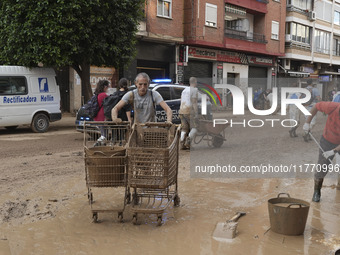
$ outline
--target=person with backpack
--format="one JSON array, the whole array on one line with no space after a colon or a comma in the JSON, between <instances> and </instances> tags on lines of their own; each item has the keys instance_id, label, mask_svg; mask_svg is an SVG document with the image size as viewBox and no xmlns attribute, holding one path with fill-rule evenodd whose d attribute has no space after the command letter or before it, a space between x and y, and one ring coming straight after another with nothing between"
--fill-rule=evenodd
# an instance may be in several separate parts
<instances>
[{"instance_id":1,"label":"person with backpack","mask_svg":"<svg viewBox=\"0 0 340 255\"><path fill-rule=\"evenodd\" d=\"M110 121L112 120L111 113L112 110L116 105L128 91L128 80L125 78L121 78L118 83L117 89L118 89L115 93L105 98L103 104L104 109L104 113L106 120ZM118 112L118 118L122 119L122 121L127 121L132 122L131 116L131 112L132 108L131 105L127 104Z\"/></svg>"},{"instance_id":2,"label":"person with backpack","mask_svg":"<svg viewBox=\"0 0 340 255\"><path fill-rule=\"evenodd\" d=\"M134 121L137 123L156 122L156 111L155 106L160 105L165 111L167 115L167 122L172 123L172 111L168 105L165 102L160 94L156 91L149 90L150 80L149 76L145 73L138 73L135 80L136 89L125 94L116 106L112 110L111 114L112 116L112 120L118 123L122 121L122 119L118 117L119 112L125 105L129 104L133 106L134 112Z\"/></svg>"},{"instance_id":3,"label":"person with backpack","mask_svg":"<svg viewBox=\"0 0 340 255\"><path fill-rule=\"evenodd\" d=\"M105 80L98 81L94 94L98 97L97 98L99 110L97 114L94 118L94 121L105 121L105 118L103 104L104 99L108 96L107 93L106 93L109 87L109 81ZM105 142L106 138L105 131L103 127L100 128L101 132L101 137L96 141L101 142Z\"/></svg>"}]
</instances>

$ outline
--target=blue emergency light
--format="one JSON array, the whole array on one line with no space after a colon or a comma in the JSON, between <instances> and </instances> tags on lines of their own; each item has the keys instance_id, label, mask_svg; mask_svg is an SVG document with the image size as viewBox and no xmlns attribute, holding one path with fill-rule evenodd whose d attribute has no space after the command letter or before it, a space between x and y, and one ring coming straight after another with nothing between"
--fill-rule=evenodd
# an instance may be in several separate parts
<instances>
[{"instance_id":1,"label":"blue emergency light","mask_svg":"<svg viewBox=\"0 0 340 255\"><path fill-rule=\"evenodd\" d=\"M170 79L153 79L152 82L157 83L169 83L173 81Z\"/></svg>"}]
</instances>

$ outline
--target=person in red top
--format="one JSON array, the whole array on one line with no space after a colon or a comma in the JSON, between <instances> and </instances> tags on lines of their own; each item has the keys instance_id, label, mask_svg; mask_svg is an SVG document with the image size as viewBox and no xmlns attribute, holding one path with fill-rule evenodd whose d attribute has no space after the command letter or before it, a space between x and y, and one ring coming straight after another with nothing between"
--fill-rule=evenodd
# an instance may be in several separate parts
<instances>
[{"instance_id":1,"label":"person in red top","mask_svg":"<svg viewBox=\"0 0 340 255\"><path fill-rule=\"evenodd\" d=\"M103 100L108 96L107 93L106 93L109 87L109 82L106 80L100 80L97 84L95 92L93 93L97 95L97 96L99 107L100 109L96 117L94 117L94 121L105 121L104 109L103 104ZM101 125L101 137L96 141L101 142L105 142L106 138L105 131Z\"/></svg>"},{"instance_id":2,"label":"person in red top","mask_svg":"<svg viewBox=\"0 0 340 255\"><path fill-rule=\"evenodd\" d=\"M335 154L340 152L340 103L334 102L320 102L315 104L311 110L311 115L307 118L306 122L303 127L304 131L309 132L310 130L310 123L312 119L317 113L319 111L324 113L328 115L325 127L322 136L320 140L320 146L324 151L323 153L320 148L319 152L318 165L326 165L327 169L324 171L316 171L314 175L314 192L313 196L312 201L319 202L321 197L321 189L324 178L328 171L330 163L329 159L332 160ZM340 183L338 183L338 190L340 187ZM320 169L323 170L323 168Z\"/></svg>"}]
</instances>

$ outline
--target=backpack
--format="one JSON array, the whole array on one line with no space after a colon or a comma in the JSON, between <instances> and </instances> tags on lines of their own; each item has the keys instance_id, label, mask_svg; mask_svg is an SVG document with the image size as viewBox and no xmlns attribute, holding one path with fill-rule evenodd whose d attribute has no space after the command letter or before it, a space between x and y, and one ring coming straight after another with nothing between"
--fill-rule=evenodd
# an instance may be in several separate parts
<instances>
[{"instance_id":1,"label":"backpack","mask_svg":"<svg viewBox=\"0 0 340 255\"><path fill-rule=\"evenodd\" d=\"M103 102L104 112L105 118L110 121L112 121L111 112L112 110L116 105L122 98L124 94L120 95L119 93L115 92L115 93L105 98L104 98Z\"/></svg>"},{"instance_id":2,"label":"backpack","mask_svg":"<svg viewBox=\"0 0 340 255\"><path fill-rule=\"evenodd\" d=\"M88 102L83 106L84 112L87 115L92 118L92 119L96 117L98 113L101 108L100 106L99 108L98 97L95 93Z\"/></svg>"}]
</instances>

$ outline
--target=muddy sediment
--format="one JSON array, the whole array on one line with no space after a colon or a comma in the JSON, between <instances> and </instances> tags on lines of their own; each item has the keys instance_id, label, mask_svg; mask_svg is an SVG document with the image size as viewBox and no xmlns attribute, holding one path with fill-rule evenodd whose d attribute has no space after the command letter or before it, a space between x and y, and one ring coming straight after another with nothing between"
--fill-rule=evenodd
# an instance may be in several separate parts
<instances>
[{"instance_id":1,"label":"muddy sediment","mask_svg":"<svg viewBox=\"0 0 340 255\"><path fill-rule=\"evenodd\" d=\"M48 134L34 134L24 130L10 133L0 130L1 155L0 198L0 254L137 254L278 254L330 254L340 247L340 192L335 189L335 179L326 179L322 191L322 199L320 203L311 203L304 235L298 236L283 236L270 230L268 211L268 200L276 197L278 193L285 192L296 198L311 202L313 180L309 178L260 178L256 179L240 178L193 178L190 174L190 152L182 151L180 155L178 180L181 203L179 207L169 206L163 215L163 226L157 227L157 215L139 215L137 225L132 224L131 204L126 206L124 214L124 223L120 223L116 212L98 214L99 223L92 223L91 208L88 201L84 170L82 134L75 132L71 124L74 119L64 119L70 123L56 125ZM288 130L281 129L255 133L247 129L228 130L227 141L221 148L241 164L244 160L258 162L261 156L264 161L272 159L272 151L282 152L281 157L287 164L301 156L306 161L316 161L317 149L314 143L305 143L302 138L294 139L289 138ZM238 220L236 237L228 241L218 241L213 238L213 233L217 224L231 218L239 210L247 213ZM93 190L95 202L92 206L120 206L124 192L120 188L108 190L104 189ZM314 132L320 136L323 128L321 115ZM271 143L274 136L279 142ZM262 149L262 154L255 154Z\"/></svg>"}]
</instances>

